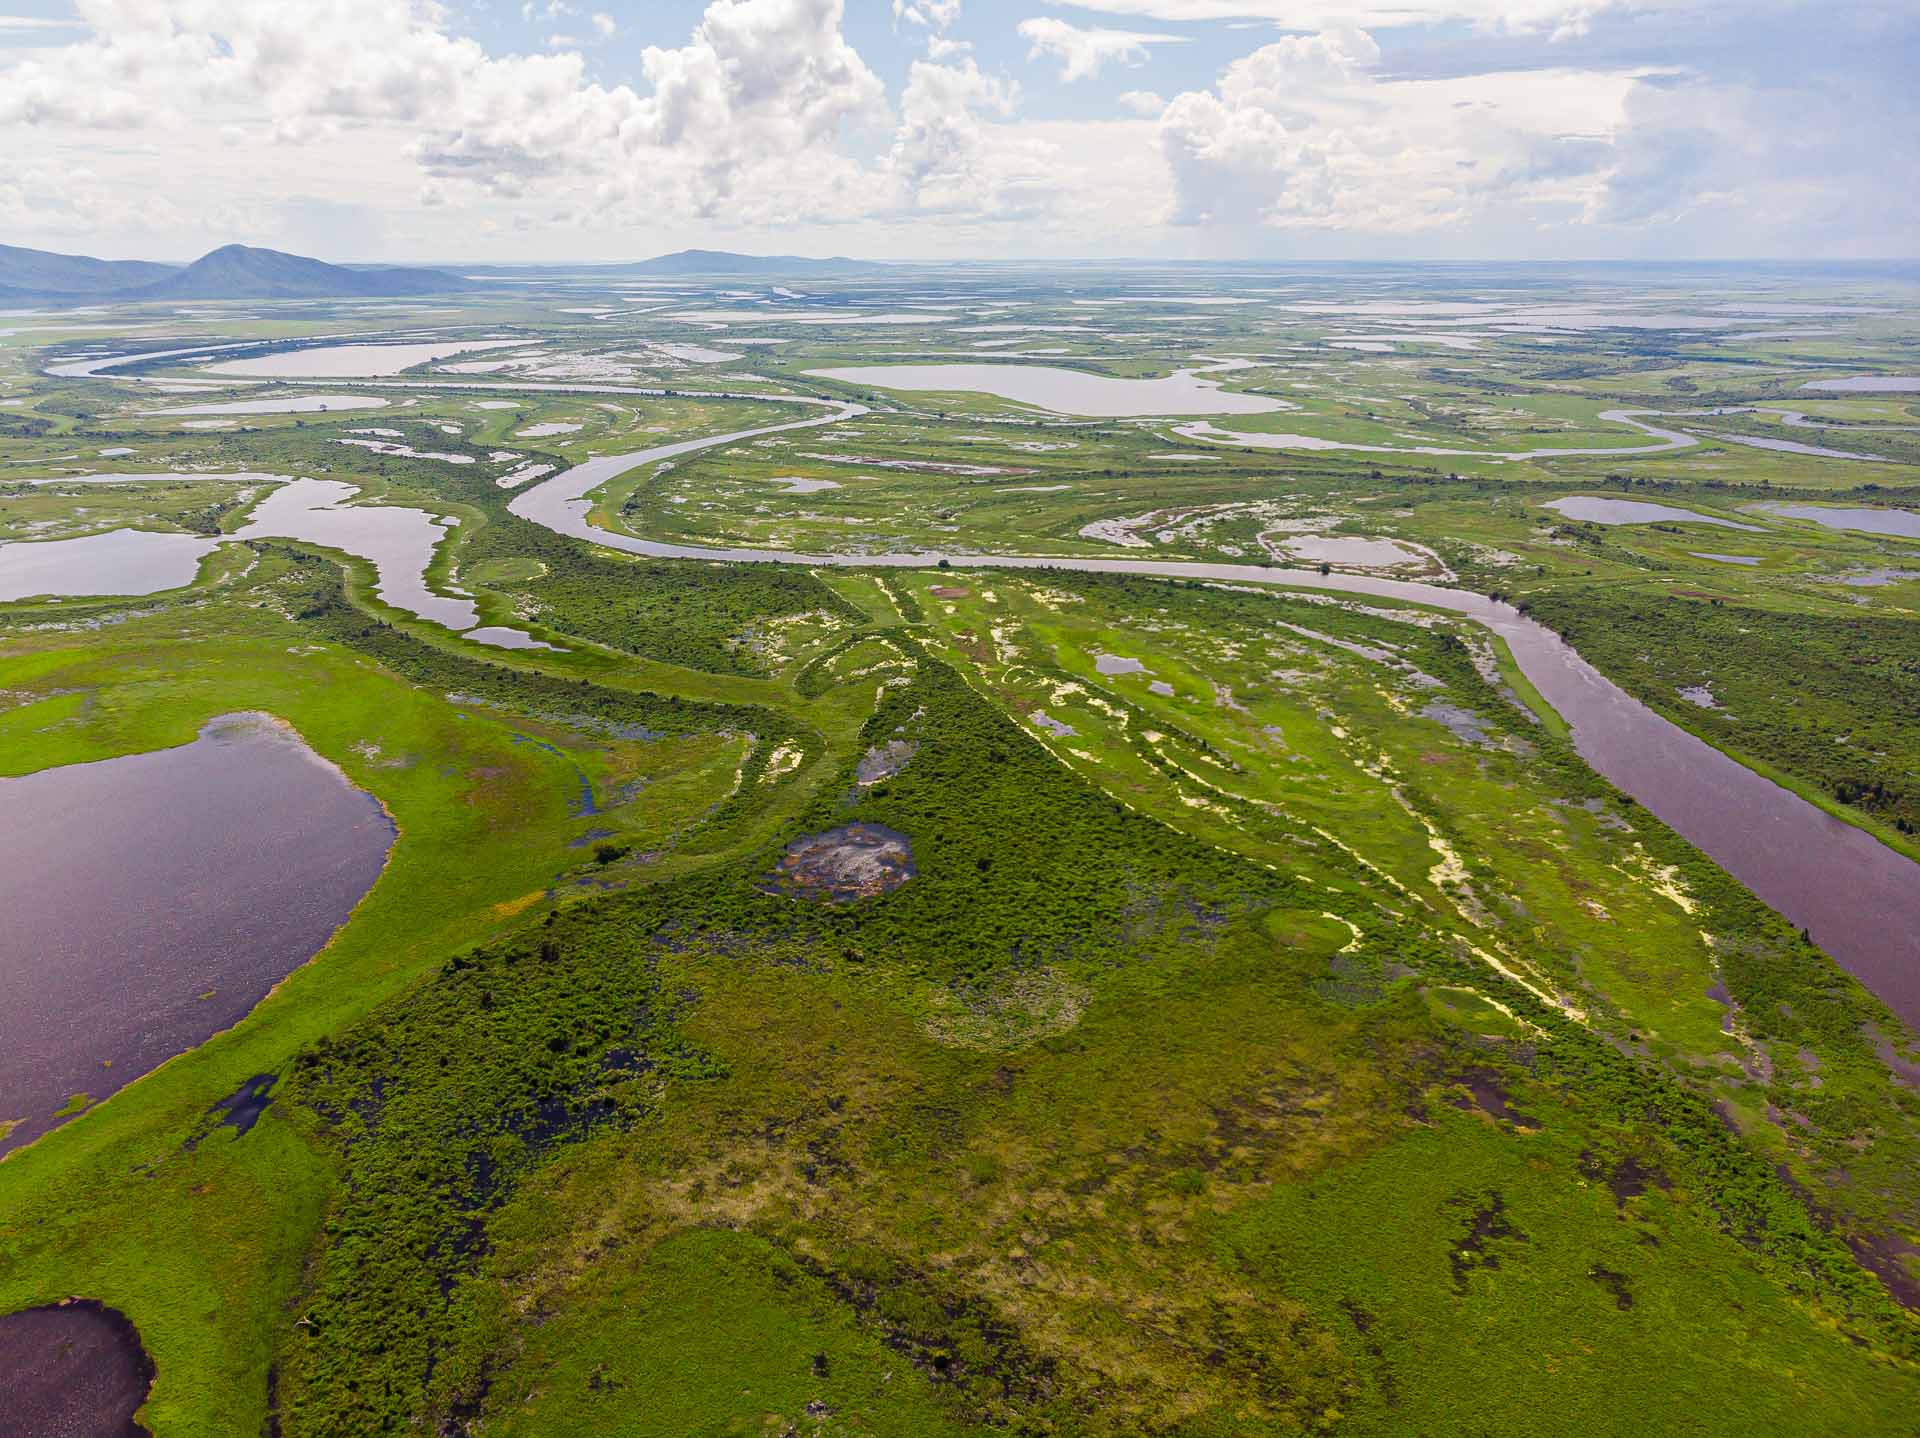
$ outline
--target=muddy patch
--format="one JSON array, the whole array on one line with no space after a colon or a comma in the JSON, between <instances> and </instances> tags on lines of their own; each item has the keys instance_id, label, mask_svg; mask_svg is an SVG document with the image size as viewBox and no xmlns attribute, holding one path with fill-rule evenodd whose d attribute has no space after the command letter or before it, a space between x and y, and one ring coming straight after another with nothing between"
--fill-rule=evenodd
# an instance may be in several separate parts
<instances>
[{"instance_id":1,"label":"muddy patch","mask_svg":"<svg viewBox=\"0 0 1920 1438\"><path fill-rule=\"evenodd\" d=\"M1453 1081L1467 1092L1450 1099L1454 1106L1463 1110L1476 1109L1497 1121L1510 1123L1521 1130L1532 1131L1541 1127L1537 1120L1511 1106L1510 1095L1498 1077L1491 1070L1468 1070Z\"/></svg>"},{"instance_id":2,"label":"muddy patch","mask_svg":"<svg viewBox=\"0 0 1920 1438\"><path fill-rule=\"evenodd\" d=\"M1600 1265L1596 1265L1589 1270L1588 1276L1612 1295L1616 1308L1623 1310L1629 1310L1635 1305L1627 1277L1623 1274Z\"/></svg>"},{"instance_id":3,"label":"muddy patch","mask_svg":"<svg viewBox=\"0 0 1920 1438\"><path fill-rule=\"evenodd\" d=\"M843 905L895 890L917 874L907 836L880 824L862 822L792 840L762 887L766 891Z\"/></svg>"},{"instance_id":4,"label":"muddy patch","mask_svg":"<svg viewBox=\"0 0 1920 1438\"><path fill-rule=\"evenodd\" d=\"M1584 1150L1579 1157L1579 1173L1589 1181L1605 1183L1612 1195L1618 1211L1624 1211L1627 1200L1637 1197L1656 1187L1664 1192L1671 1189L1673 1181L1659 1168L1645 1164L1631 1155L1621 1158L1610 1166L1590 1150Z\"/></svg>"},{"instance_id":5,"label":"muddy patch","mask_svg":"<svg viewBox=\"0 0 1920 1438\"><path fill-rule=\"evenodd\" d=\"M936 598L952 600L970 597L971 590L965 586L943 585L937 585L930 588L929 592Z\"/></svg>"},{"instance_id":6,"label":"muddy patch","mask_svg":"<svg viewBox=\"0 0 1920 1438\"><path fill-rule=\"evenodd\" d=\"M13 1434L84 1435L88 1438L150 1438L150 1430L134 1421L134 1414L146 1398L155 1374L155 1365L142 1346L135 1326L122 1314L94 1300L75 1299L0 1316L0 1429Z\"/></svg>"},{"instance_id":7,"label":"muddy patch","mask_svg":"<svg viewBox=\"0 0 1920 1438\"><path fill-rule=\"evenodd\" d=\"M856 784L862 788L871 787L897 775L918 752L919 744L914 741L897 739L868 748L856 765Z\"/></svg>"},{"instance_id":8,"label":"muddy patch","mask_svg":"<svg viewBox=\"0 0 1920 1438\"><path fill-rule=\"evenodd\" d=\"M1458 1295L1467 1293L1469 1276L1478 1271L1499 1269L1505 1245L1528 1242L1527 1237L1508 1217L1503 1194L1490 1191L1482 1194L1459 1194L1448 1201L1448 1206L1466 1212L1468 1216L1466 1229L1453 1245L1448 1255L1454 1290Z\"/></svg>"}]
</instances>

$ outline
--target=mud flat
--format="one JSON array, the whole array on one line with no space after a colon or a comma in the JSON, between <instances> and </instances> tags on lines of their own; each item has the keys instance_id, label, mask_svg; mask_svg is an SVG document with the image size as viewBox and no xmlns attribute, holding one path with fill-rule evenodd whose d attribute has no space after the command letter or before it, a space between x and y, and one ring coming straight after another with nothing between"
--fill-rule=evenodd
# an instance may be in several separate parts
<instances>
[{"instance_id":1,"label":"mud flat","mask_svg":"<svg viewBox=\"0 0 1920 1438\"><path fill-rule=\"evenodd\" d=\"M795 839L786 848L776 868L768 875L765 887L770 892L840 904L851 903L897 889L916 875L909 839L905 835L883 825L863 822Z\"/></svg>"},{"instance_id":2,"label":"mud flat","mask_svg":"<svg viewBox=\"0 0 1920 1438\"><path fill-rule=\"evenodd\" d=\"M238 714L211 720L190 745L0 779L0 911L0 993L0 1123L14 1123L0 1139L0 1153L29 1141L70 1115L243 1018L273 985L323 947L380 874L395 831L378 804L270 715Z\"/></svg>"}]
</instances>

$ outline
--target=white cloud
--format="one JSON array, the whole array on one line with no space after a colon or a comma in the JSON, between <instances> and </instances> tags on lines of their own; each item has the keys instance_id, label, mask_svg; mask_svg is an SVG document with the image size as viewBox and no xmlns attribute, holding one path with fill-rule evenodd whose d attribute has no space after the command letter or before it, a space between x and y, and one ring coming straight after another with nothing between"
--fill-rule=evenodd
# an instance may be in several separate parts
<instances>
[{"instance_id":1,"label":"white cloud","mask_svg":"<svg viewBox=\"0 0 1920 1438\"><path fill-rule=\"evenodd\" d=\"M1168 22L1267 21L1291 31L1313 31L1343 25L1372 29L1464 22L1492 30L1569 35L1579 34L1596 17L1604 13L1667 11L1705 7L1715 0L1054 0L1058 3L1095 13Z\"/></svg>"},{"instance_id":2,"label":"white cloud","mask_svg":"<svg viewBox=\"0 0 1920 1438\"><path fill-rule=\"evenodd\" d=\"M78 19L66 19L26 16L0 15L0 34L12 32L31 32L82 28Z\"/></svg>"},{"instance_id":3,"label":"white cloud","mask_svg":"<svg viewBox=\"0 0 1920 1438\"><path fill-rule=\"evenodd\" d=\"M1062 61L1061 77L1066 83L1095 76L1110 62L1138 65L1146 60L1150 45L1165 43L1183 43L1184 36L1105 29L1083 29L1049 16L1023 20L1016 29L1031 45L1029 60L1052 56Z\"/></svg>"},{"instance_id":4,"label":"white cloud","mask_svg":"<svg viewBox=\"0 0 1920 1438\"><path fill-rule=\"evenodd\" d=\"M1118 99L1121 106L1135 115L1147 118L1158 118L1165 110L1167 102L1159 93L1148 91L1129 91L1121 94Z\"/></svg>"},{"instance_id":5,"label":"white cloud","mask_svg":"<svg viewBox=\"0 0 1920 1438\"><path fill-rule=\"evenodd\" d=\"M1631 73L1536 70L1440 80L1384 80L1375 75L1380 49L1364 30L1343 28L1279 40L1229 64L1213 90L1183 93L1170 102L1160 120L1162 142L1177 183L1174 222L1410 233L1463 223L1491 206L1516 204L1577 212L1593 204L1604 182L1611 137L1624 119L1624 102L1637 77Z\"/></svg>"},{"instance_id":6,"label":"white cloud","mask_svg":"<svg viewBox=\"0 0 1920 1438\"><path fill-rule=\"evenodd\" d=\"M610 38L617 32L618 26L614 18L606 12L594 12L591 17L591 22L600 36L604 38Z\"/></svg>"},{"instance_id":7,"label":"white cloud","mask_svg":"<svg viewBox=\"0 0 1920 1438\"><path fill-rule=\"evenodd\" d=\"M936 32L946 31L958 19L961 11L961 0L892 0L892 13L896 22L904 20Z\"/></svg>"}]
</instances>

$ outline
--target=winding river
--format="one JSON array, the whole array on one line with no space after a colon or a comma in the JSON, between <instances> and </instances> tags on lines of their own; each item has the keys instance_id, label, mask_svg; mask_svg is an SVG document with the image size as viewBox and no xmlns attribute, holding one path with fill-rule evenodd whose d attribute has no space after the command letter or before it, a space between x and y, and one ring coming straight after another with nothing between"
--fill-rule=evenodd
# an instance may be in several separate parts
<instances>
[{"instance_id":1,"label":"winding river","mask_svg":"<svg viewBox=\"0 0 1920 1438\"><path fill-rule=\"evenodd\" d=\"M1593 768L1672 827L1797 926L1805 927L1825 950L1883 999L1909 1026L1920 1027L1920 866L1743 765L1660 716L1604 677L1556 634L1506 604L1472 592L1398 580L1257 565L1086 557L953 555L953 562L972 568L1059 570L1258 583L1357 594L1444 609L1479 623L1506 642L1520 669L1570 726L1577 751ZM688 453L788 430L832 424L867 412L860 406L813 400L829 412L818 417L589 460L523 492L510 503L511 512L556 532L614 549L651 557L824 566L928 568L943 558L938 552L867 555L818 555L755 549L697 547L658 542L595 527L588 522L591 491L629 470Z\"/></svg>"},{"instance_id":2,"label":"winding river","mask_svg":"<svg viewBox=\"0 0 1920 1438\"><path fill-rule=\"evenodd\" d=\"M1478 622L1506 642L1522 672L1570 726L1576 749L1593 768L1672 827L1816 941L1914 1028L1920 1028L1920 866L1736 761L1657 714L1609 681L1555 634L1507 605L1471 592L1406 581L1271 566L1070 556L1048 557L957 554L948 557L968 567L1095 572L1257 583L1358 594L1439 608ZM522 491L509 504L513 513L567 536L650 557L848 567L931 567L943 557L939 552L847 556L673 545L589 525L590 493L622 473L670 458L783 431L833 424L868 412L862 405L798 396L676 390L691 397L775 400L820 408L816 417L592 459ZM1599 417L1640 430L1654 443L1596 452L1620 455L1658 453L1696 445L1696 437L1637 419L1655 411L1608 411ZM146 355L88 359L49 370L72 377L92 376L133 360L243 348L218 345ZM648 394L665 392L638 386L515 384L513 390ZM1246 436L1217 432L1188 436L1214 442L1286 445L1292 436ZM482 387L424 381L385 381L386 386L425 389ZM1536 452L1542 457L1595 452L1569 449Z\"/></svg>"}]
</instances>

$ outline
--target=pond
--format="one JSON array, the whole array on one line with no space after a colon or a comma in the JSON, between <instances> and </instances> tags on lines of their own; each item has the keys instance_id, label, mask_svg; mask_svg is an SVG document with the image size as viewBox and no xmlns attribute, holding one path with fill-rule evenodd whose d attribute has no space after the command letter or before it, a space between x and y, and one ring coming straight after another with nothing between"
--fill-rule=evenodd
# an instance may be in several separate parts
<instances>
[{"instance_id":1,"label":"pond","mask_svg":"<svg viewBox=\"0 0 1920 1438\"><path fill-rule=\"evenodd\" d=\"M1812 381L1800 385L1801 391L1857 392L1862 393L1920 393L1920 376L1852 376L1843 378Z\"/></svg>"},{"instance_id":2,"label":"pond","mask_svg":"<svg viewBox=\"0 0 1920 1438\"><path fill-rule=\"evenodd\" d=\"M300 478L271 494L252 511L247 524L233 534L237 539L290 538L341 550L373 562L378 576L376 592L383 602L450 629L466 630L478 623L478 610L471 600L436 595L428 588L426 575L434 550L447 531L444 522L420 509L383 505L350 505L358 487L340 481Z\"/></svg>"},{"instance_id":3,"label":"pond","mask_svg":"<svg viewBox=\"0 0 1920 1438\"><path fill-rule=\"evenodd\" d=\"M1785 518L1808 520L1831 529L1852 530L1900 538L1920 539L1920 512L1892 509L1777 503L1754 507Z\"/></svg>"},{"instance_id":4,"label":"pond","mask_svg":"<svg viewBox=\"0 0 1920 1438\"><path fill-rule=\"evenodd\" d=\"M1667 522L1695 523L1750 532L1764 532L1760 526L1747 525L1685 509L1643 502L1591 496L1572 496L1545 502L1544 507L1554 510L1573 520L1611 526Z\"/></svg>"},{"instance_id":5,"label":"pond","mask_svg":"<svg viewBox=\"0 0 1920 1438\"><path fill-rule=\"evenodd\" d=\"M321 949L379 875L395 832L379 805L282 723L264 714L236 714L214 719L187 745L0 779L0 913L0 992L0 1121L17 1120L0 1151L43 1134L73 1095L105 1096L244 1017L278 981Z\"/></svg>"},{"instance_id":6,"label":"pond","mask_svg":"<svg viewBox=\"0 0 1920 1438\"><path fill-rule=\"evenodd\" d=\"M211 537L122 529L78 539L0 543L0 602L41 595L74 596L138 596L192 584L201 562L219 543Z\"/></svg>"},{"instance_id":7,"label":"pond","mask_svg":"<svg viewBox=\"0 0 1920 1438\"><path fill-rule=\"evenodd\" d=\"M866 366L806 371L811 375L874 388L939 392L978 392L1064 414L1088 417L1120 417L1213 414L1259 414L1291 408L1287 401L1255 395L1230 393L1188 369L1157 379L1123 379L1052 366L979 364Z\"/></svg>"},{"instance_id":8,"label":"pond","mask_svg":"<svg viewBox=\"0 0 1920 1438\"><path fill-rule=\"evenodd\" d=\"M69 1299L0 1316L0 1414L5 1416L8 1434L116 1438L134 1438L149 1431L134 1423L134 1415L148 1396L156 1370L131 1320L94 1300Z\"/></svg>"}]
</instances>

